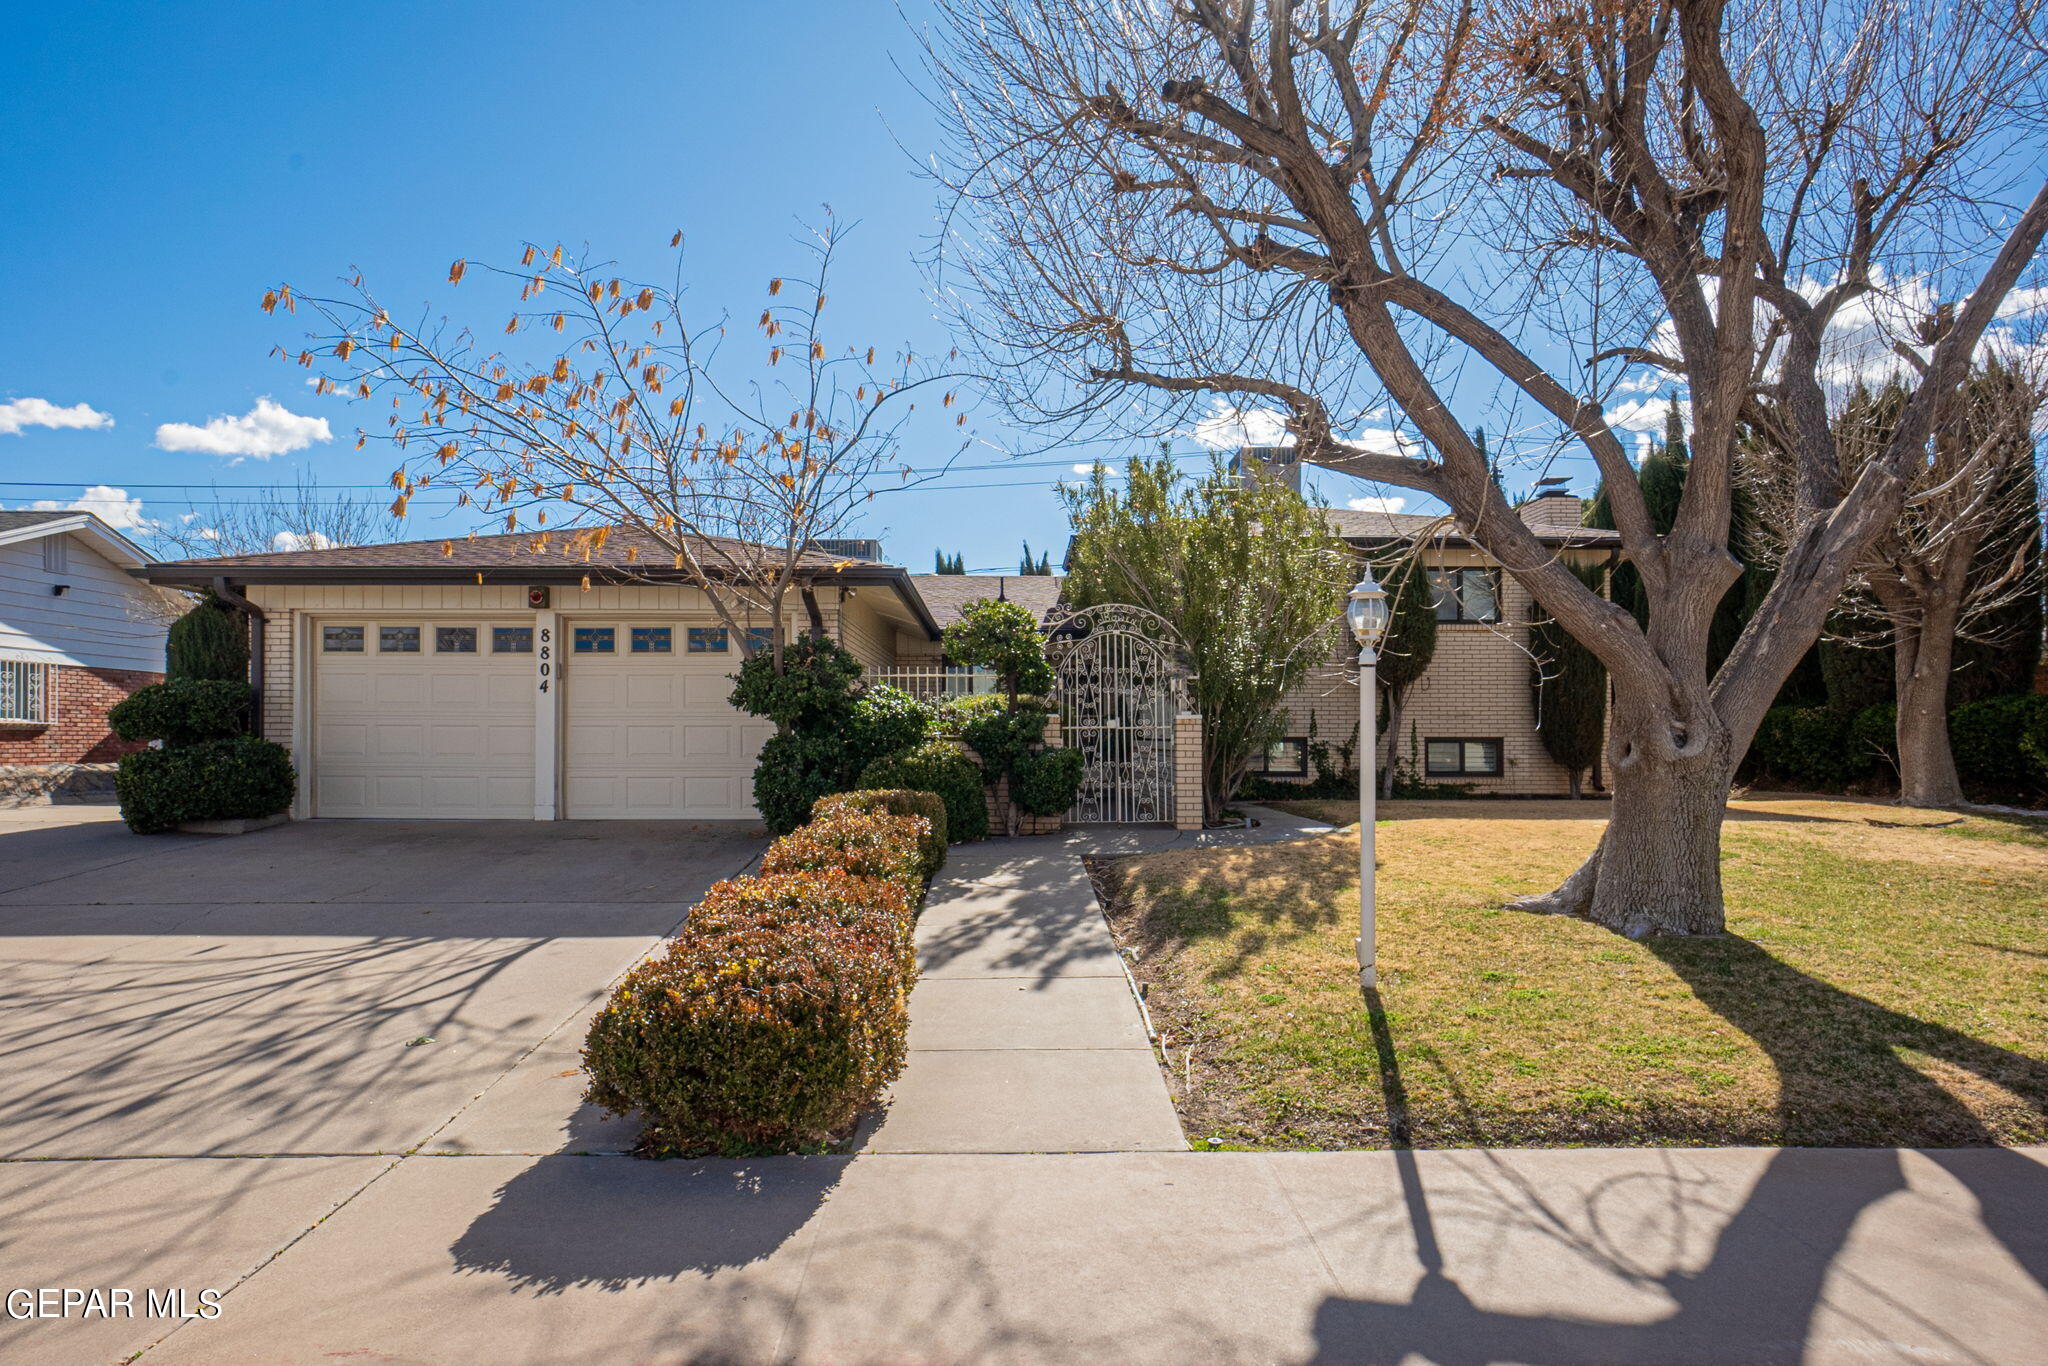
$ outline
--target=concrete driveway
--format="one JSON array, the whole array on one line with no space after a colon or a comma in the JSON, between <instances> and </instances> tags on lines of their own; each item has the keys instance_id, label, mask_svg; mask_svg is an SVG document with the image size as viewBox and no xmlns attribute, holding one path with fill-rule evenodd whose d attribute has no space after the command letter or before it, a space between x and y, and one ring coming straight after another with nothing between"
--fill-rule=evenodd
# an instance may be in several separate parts
<instances>
[{"instance_id":1,"label":"concrete driveway","mask_svg":"<svg viewBox=\"0 0 2048 1366\"><path fill-rule=\"evenodd\" d=\"M584 1022L612 980L677 925L710 882L743 870L765 846L758 829L721 823L312 822L230 839L132 835L103 807L0 810L0 1261L6 1286L144 1286L137 1273L160 1265L169 1285L229 1284L367 1182L398 1152L619 1150L632 1132L578 1106L577 1054ZM92 1344L78 1359L112 1359L158 1335L167 1324L40 1325L0 1316L0 1361L25 1342ZM246 1157L330 1157L330 1162L85 1162L89 1159Z\"/></svg>"}]
</instances>

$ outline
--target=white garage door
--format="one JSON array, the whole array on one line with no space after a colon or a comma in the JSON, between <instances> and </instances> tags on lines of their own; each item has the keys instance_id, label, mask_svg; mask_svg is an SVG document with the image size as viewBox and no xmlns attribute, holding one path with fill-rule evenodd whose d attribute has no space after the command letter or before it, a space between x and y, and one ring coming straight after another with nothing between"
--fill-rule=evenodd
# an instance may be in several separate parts
<instances>
[{"instance_id":1,"label":"white garage door","mask_svg":"<svg viewBox=\"0 0 2048 1366\"><path fill-rule=\"evenodd\" d=\"M564 686L564 812L571 819L735 819L755 817L750 781L760 746L773 732L773 725L732 709L728 700L741 656L723 628L682 624L584 620L568 623Z\"/></svg>"},{"instance_id":2,"label":"white garage door","mask_svg":"<svg viewBox=\"0 0 2048 1366\"><path fill-rule=\"evenodd\" d=\"M382 617L359 620L324 620L314 624L313 782L315 815L327 817L454 818L532 818L534 811L533 622L458 622Z\"/></svg>"}]
</instances>

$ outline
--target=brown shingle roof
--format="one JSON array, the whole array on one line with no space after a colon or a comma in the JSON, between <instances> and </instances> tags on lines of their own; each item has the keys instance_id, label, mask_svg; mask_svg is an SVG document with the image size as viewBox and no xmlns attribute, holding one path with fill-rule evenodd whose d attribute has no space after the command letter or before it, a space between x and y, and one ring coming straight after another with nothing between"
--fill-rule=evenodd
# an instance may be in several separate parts
<instances>
[{"instance_id":1,"label":"brown shingle roof","mask_svg":"<svg viewBox=\"0 0 2048 1366\"><path fill-rule=\"evenodd\" d=\"M62 519L74 518L80 514L77 510L38 511L23 510L0 510L0 531L10 531Z\"/></svg>"},{"instance_id":2,"label":"brown shingle roof","mask_svg":"<svg viewBox=\"0 0 2048 1366\"><path fill-rule=\"evenodd\" d=\"M611 527L602 548L590 547L590 529L568 529L272 552L164 562L159 568L173 571L190 568L224 572L236 569L444 569L449 570L610 568L636 573L673 569L673 554L639 528ZM722 546L736 550L747 544L730 538L700 537L703 563L715 567ZM823 569L842 564L875 564L813 550L804 552L800 565Z\"/></svg>"},{"instance_id":3,"label":"brown shingle roof","mask_svg":"<svg viewBox=\"0 0 2048 1366\"><path fill-rule=\"evenodd\" d=\"M1041 623L1058 600L1064 576L924 575L910 575L910 581L941 627L960 621L963 608L971 601L1001 597L1025 605Z\"/></svg>"},{"instance_id":4,"label":"brown shingle roof","mask_svg":"<svg viewBox=\"0 0 2048 1366\"><path fill-rule=\"evenodd\" d=\"M1426 536L1454 540L1466 539L1464 530L1453 517L1329 508L1326 515L1332 530L1340 537L1353 540L1408 540ZM1537 527L1538 538L1545 541L1581 545L1620 545L1620 533L1600 528L1575 528L1562 532Z\"/></svg>"}]
</instances>

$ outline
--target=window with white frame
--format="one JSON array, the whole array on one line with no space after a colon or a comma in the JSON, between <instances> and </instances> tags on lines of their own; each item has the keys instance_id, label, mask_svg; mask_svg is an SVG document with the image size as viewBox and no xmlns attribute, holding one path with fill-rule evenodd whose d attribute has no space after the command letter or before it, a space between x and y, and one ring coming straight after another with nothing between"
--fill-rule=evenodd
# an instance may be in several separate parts
<instances>
[{"instance_id":1,"label":"window with white frame","mask_svg":"<svg viewBox=\"0 0 2048 1366\"><path fill-rule=\"evenodd\" d=\"M0 660L0 723L46 724L50 719L53 666L43 662L19 660Z\"/></svg>"},{"instance_id":2,"label":"window with white frame","mask_svg":"<svg viewBox=\"0 0 2048 1366\"><path fill-rule=\"evenodd\" d=\"M1497 738L1453 738L1431 737L1425 739L1425 772L1430 777L1497 777L1502 775L1502 741Z\"/></svg>"},{"instance_id":3,"label":"window with white frame","mask_svg":"<svg viewBox=\"0 0 2048 1366\"><path fill-rule=\"evenodd\" d=\"M1429 579L1434 595L1435 616L1439 622L1461 622L1494 623L1500 620L1498 584L1493 569L1473 567L1429 570Z\"/></svg>"}]
</instances>

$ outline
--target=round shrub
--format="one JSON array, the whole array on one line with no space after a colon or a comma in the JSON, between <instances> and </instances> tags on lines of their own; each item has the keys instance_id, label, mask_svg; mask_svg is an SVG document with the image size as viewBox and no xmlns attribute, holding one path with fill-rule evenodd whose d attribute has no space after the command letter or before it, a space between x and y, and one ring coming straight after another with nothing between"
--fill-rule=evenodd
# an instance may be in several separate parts
<instances>
[{"instance_id":1,"label":"round shrub","mask_svg":"<svg viewBox=\"0 0 2048 1366\"><path fill-rule=\"evenodd\" d=\"M2037 787L2048 789L2048 697L2037 695L2022 729L2020 740L2020 748L2031 769L2032 780Z\"/></svg>"},{"instance_id":2,"label":"round shrub","mask_svg":"<svg viewBox=\"0 0 2048 1366\"><path fill-rule=\"evenodd\" d=\"M801 733L841 727L853 703L862 668L857 658L838 643L826 637L805 634L785 643L783 653L784 673L776 675L770 653L760 652L743 662L730 697L731 705L748 713L761 716Z\"/></svg>"},{"instance_id":3,"label":"round shrub","mask_svg":"<svg viewBox=\"0 0 2048 1366\"><path fill-rule=\"evenodd\" d=\"M1029 814L1042 817L1062 814L1073 805L1084 776L1085 759L1079 750L1056 748L1042 750L1029 757L1013 771L1011 779L1011 796L1018 806Z\"/></svg>"},{"instance_id":4,"label":"round shrub","mask_svg":"<svg viewBox=\"0 0 2048 1366\"><path fill-rule=\"evenodd\" d=\"M894 879L919 893L928 874L921 846L930 833L929 823L919 816L843 813L812 821L777 839L765 854L760 868L763 874L840 869L857 876Z\"/></svg>"},{"instance_id":5,"label":"round shrub","mask_svg":"<svg viewBox=\"0 0 2048 1366\"><path fill-rule=\"evenodd\" d=\"M1960 777L1966 782L2004 792L2027 790L2048 781L2048 772L2039 767L2027 747L2027 738L2048 727L2048 694L2019 694L1987 698L1956 708L1950 715L1951 744Z\"/></svg>"},{"instance_id":6,"label":"round shrub","mask_svg":"<svg viewBox=\"0 0 2048 1366\"><path fill-rule=\"evenodd\" d=\"M777 734L766 741L759 754L753 780L753 798L770 833L781 835L800 826L819 797L842 790L847 784L842 780L844 747L838 735Z\"/></svg>"},{"instance_id":7,"label":"round shrub","mask_svg":"<svg viewBox=\"0 0 2048 1366\"><path fill-rule=\"evenodd\" d=\"M902 1069L907 1031L906 919L887 899L904 895L893 883L806 872L718 884L666 951L632 968L592 1021L583 1052L590 1101L615 1114L643 1117L642 1150L738 1155L819 1147L848 1125Z\"/></svg>"},{"instance_id":8,"label":"round shrub","mask_svg":"<svg viewBox=\"0 0 2048 1366\"><path fill-rule=\"evenodd\" d=\"M909 750L875 761L859 776L861 788L908 788L937 794L945 805L948 837L953 842L977 841L988 834L988 818L980 769L957 745L943 741L930 741Z\"/></svg>"},{"instance_id":9,"label":"round shrub","mask_svg":"<svg viewBox=\"0 0 2048 1366\"><path fill-rule=\"evenodd\" d=\"M867 876L839 867L765 869L758 875L716 882L687 918L685 933L711 934L739 922L763 916L779 918L797 930L816 922L863 930L887 941L906 975L901 989L907 992L916 975L914 925L921 888L900 878Z\"/></svg>"},{"instance_id":10,"label":"round shrub","mask_svg":"<svg viewBox=\"0 0 2048 1366\"><path fill-rule=\"evenodd\" d=\"M166 675L170 680L243 681L248 677L249 660L246 625L242 615L209 593L169 627L166 645Z\"/></svg>"},{"instance_id":11,"label":"round shrub","mask_svg":"<svg viewBox=\"0 0 2048 1366\"><path fill-rule=\"evenodd\" d=\"M886 814L923 817L928 824L921 850L927 877L936 875L945 862L948 839L947 813L943 800L934 792L905 789L863 789L821 797L812 807L811 817L814 822L843 814Z\"/></svg>"},{"instance_id":12,"label":"round shrub","mask_svg":"<svg viewBox=\"0 0 2048 1366\"><path fill-rule=\"evenodd\" d=\"M287 751L280 745L245 735L170 748L139 751L121 758L116 775L116 793L123 819L137 834L157 833L187 821L262 818L288 810L294 796L296 777Z\"/></svg>"},{"instance_id":13,"label":"round shrub","mask_svg":"<svg viewBox=\"0 0 2048 1366\"><path fill-rule=\"evenodd\" d=\"M925 741L932 723L932 712L925 704L907 692L889 685L874 685L867 688L855 703L843 730L845 775L850 782L873 761L915 746Z\"/></svg>"},{"instance_id":14,"label":"round shrub","mask_svg":"<svg viewBox=\"0 0 2048 1366\"><path fill-rule=\"evenodd\" d=\"M113 733L128 741L160 740L172 748L239 735L246 729L254 692L247 682L182 678L139 689L107 712Z\"/></svg>"},{"instance_id":15,"label":"round shrub","mask_svg":"<svg viewBox=\"0 0 2048 1366\"><path fill-rule=\"evenodd\" d=\"M992 784L1002 776L1016 773L1029 759L1034 749L1042 740L1048 720L1048 713L1041 707L1020 706L1013 710L987 710L976 715L962 727L961 738L981 759L984 783Z\"/></svg>"},{"instance_id":16,"label":"round shrub","mask_svg":"<svg viewBox=\"0 0 2048 1366\"><path fill-rule=\"evenodd\" d=\"M1777 707L1767 712L1753 741L1749 757L1751 763L1772 778L1810 788L1835 789L1866 775L1875 759L1868 751L1857 752L1850 744L1851 715L1825 707Z\"/></svg>"}]
</instances>

